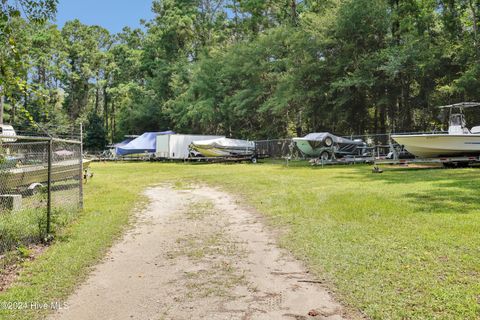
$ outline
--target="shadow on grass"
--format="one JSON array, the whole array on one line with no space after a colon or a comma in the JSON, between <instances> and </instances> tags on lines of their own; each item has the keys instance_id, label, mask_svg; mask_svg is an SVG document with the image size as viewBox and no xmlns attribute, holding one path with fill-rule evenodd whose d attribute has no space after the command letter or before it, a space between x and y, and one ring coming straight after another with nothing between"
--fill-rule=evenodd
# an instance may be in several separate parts
<instances>
[{"instance_id":1,"label":"shadow on grass","mask_svg":"<svg viewBox=\"0 0 480 320\"><path fill-rule=\"evenodd\" d=\"M470 214L480 210L480 204L478 201L478 196L473 193L469 195L461 194L453 194L449 191L441 191L435 190L435 192L430 192L408 193L404 195L410 198L417 203L423 213L439 213L462 214Z\"/></svg>"},{"instance_id":2,"label":"shadow on grass","mask_svg":"<svg viewBox=\"0 0 480 320\"><path fill-rule=\"evenodd\" d=\"M365 164L328 164L322 165L318 164L313 166L308 160L295 160L287 162L285 161L275 161L269 160L267 163L267 161L259 163L260 164L278 165L278 168L289 169L295 170L296 169L304 169L309 168L312 170L317 170L340 169L346 169L354 167L371 168L373 165Z\"/></svg>"},{"instance_id":3,"label":"shadow on grass","mask_svg":"<svg viewBox=\"0 0 480 320\"><path fill-rule=\"evenodd\" d=\"M374 174L359 168L355 169L353 173L362 180L370 182L382 182L387 183L389 188L394 188L397 186L411 185L411 190L402 196L407 197L425 213L450 213L455 214L470 213L480 210L480 203L478 200L478 191L480 188L480 172L477 168L459 169L445 169L441 168L397 168L388 170L381 174ZM336 177L343 179L352 179L352 175L344 174Z\"/></svg>"},{"instance_id":4,"label":"shadow on grass","mask_svg":"<svg viewBox=\"0 0 480 320\"><path fill-rule=\"evenodd\" d=\"M475 211L480 211L480 203L478 199L478 190L480 190L480 170L476 168L454 169L446 169L440 166L418 167L389 167L381 174L372 173L373 165L367 164L345 165L311 166L307 161L291 161L287 167L285 162L269 162L265 164L275 164L274 171L291 171L293 176L303 179L310 173L316 173L308 178L311 182L310 186L315 185L315 181L325 183L324 179L328 179L330 184L339 185L345 184L345 191L355 189L358 183L358 192L364 192L361 186L367 186L380 194L390 188L397 189L392 197L392 201L403 198L417 207L419 213L434 214L432 213L454 214L471 213Z\"/></svg>"}]
</instances>

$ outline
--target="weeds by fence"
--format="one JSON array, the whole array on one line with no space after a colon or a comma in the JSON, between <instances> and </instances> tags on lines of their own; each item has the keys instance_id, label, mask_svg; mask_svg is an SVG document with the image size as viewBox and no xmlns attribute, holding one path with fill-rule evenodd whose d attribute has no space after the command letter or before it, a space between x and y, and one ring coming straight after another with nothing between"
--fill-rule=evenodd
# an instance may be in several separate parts
<instances>
[{"instance_id":1,"label":"weeds by fence","mask_svg":"<svg viewBox=\"0 0 480 320\"><path fill-rule=\"evenodd\" d=\"M0 254L16 247L40 242L44 240L58 228L68 224L75 216L82 205L82 179L83 175L82 150L81 140L68 140L46 137L20 136L0 136Z\"/></svg>"}]
</instances>

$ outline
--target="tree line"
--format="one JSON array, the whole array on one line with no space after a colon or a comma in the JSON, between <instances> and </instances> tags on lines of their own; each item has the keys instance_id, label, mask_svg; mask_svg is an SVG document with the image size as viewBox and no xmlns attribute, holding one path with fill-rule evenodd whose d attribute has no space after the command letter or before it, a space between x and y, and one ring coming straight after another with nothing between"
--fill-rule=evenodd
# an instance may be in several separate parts
<instances>
[{"instance_id":1,"label":"tree line","mask_svg":"<svg viewBox=\"0 0 480 320\"><path fill-rule=\"evenodd\" d=\"M258 139L300 136L312 131L328 131L340 134L355 134L418 131L441 129L444 123L436 106L448 103L479 100L480 63L479 0L157 0L151 4L155 16L138 29L125 28L116 35L100 26L88 26L77 20L69 21L61 29L44 19L29 19L17 14L0 20L0 30L9 30L9 36L0 36L5 48L0 50L1 86L5 98L5 120L16 125L27 125L33 121L59 132L73 123L85 123L89 147L101 149L109 142L118 141L126 134L169 129L184 133L218 134L241 138ZM43 13L55 10L48 0L28 1L44 8ZM13 38L15 49L7 48Z\"/></svg>"}]
</instances>

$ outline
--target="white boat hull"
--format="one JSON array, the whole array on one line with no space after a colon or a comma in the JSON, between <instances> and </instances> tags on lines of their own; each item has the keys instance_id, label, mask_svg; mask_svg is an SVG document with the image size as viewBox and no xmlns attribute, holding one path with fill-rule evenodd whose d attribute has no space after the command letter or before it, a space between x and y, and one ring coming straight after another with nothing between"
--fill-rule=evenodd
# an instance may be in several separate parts
<instances>
[{"instance_id":1,"label":"white boat hull","mask_svg":"<svg viewBox=\"0 0 480 320\"><path fill-rule=\"evenodd\" d=\"M252 141L241 140L235 139L230 139L224 137L220 138L206 140L194 141L190 144L189 148L199 153L205 157L240 157L253 156L255 153L255 143Z\"/></svg>"},{"instance_id":2,"label":"white boat hull","mask_svg":"<svg viewBox=\"0 0 480 320\"><path fill-rule=\"evenodd\" d=\"M445 156L461 156L476 155L480 154L480 134L457 135L445 134L432 134L430 135L392 135L392 139L401 145L410 153L418 157L425 158L429 158Z\"/></svg>"}]
</instances>

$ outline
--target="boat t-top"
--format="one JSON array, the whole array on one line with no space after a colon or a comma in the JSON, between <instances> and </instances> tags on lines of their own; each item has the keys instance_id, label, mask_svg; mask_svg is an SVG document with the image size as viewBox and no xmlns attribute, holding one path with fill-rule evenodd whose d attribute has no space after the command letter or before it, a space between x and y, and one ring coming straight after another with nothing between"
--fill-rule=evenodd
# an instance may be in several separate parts
<instances>
[{"instance_id":1,"label":"boat t-top","mask_svg":"<svg viewBox=\"0 0 480 320\"><path fill-rule=\"evenodd\" d=\"M449 124L448 133L414 134L405 134L392 135L392 139L404 147L407 151L416 156L422 158L446 157L453 156L471 156L480 154L480 126L476 126L469 129L467 127L464 113L464 109L480 106L480 103L472 102L465 102L438 107L449 110Z\"/></svg>"}]
</instances>

